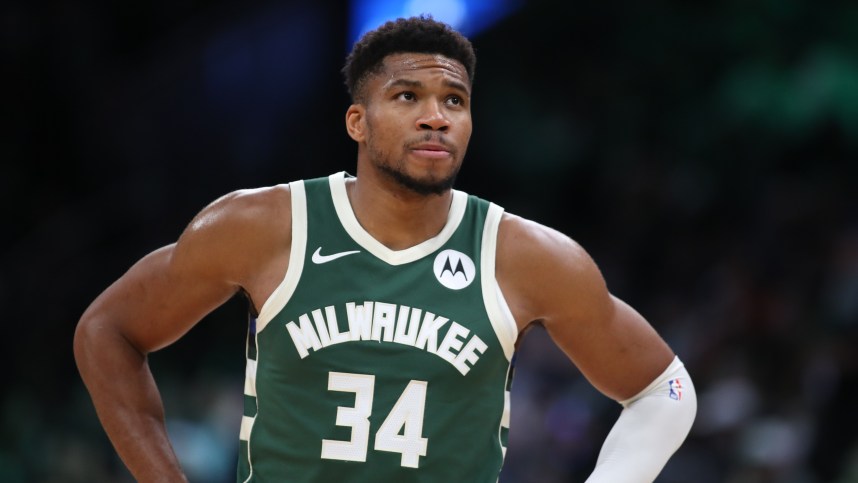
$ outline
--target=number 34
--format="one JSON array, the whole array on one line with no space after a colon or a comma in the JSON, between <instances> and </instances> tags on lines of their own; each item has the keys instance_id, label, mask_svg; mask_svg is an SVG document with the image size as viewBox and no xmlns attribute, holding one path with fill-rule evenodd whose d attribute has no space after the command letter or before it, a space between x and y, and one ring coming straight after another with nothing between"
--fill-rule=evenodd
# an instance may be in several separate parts
<instances>
[{"instance_id":1,"label":"number 34","mask_svg":"<svg viewBox=\"0 0 858 483\"><path fill-rule=\"evenodd\" d=\"M328 391L355 392L355 407L339 406L337 410L336 426L351 427L351 439L347 441L322 439L321 458L347 461L366 462L370 429L369 417L372 411L375 379L375 375L329 372ZM374 450L401 453L401 467L418 468L420 456L426 456L428 439L422 437L425 403L428 383L425 381L411 380L378 430L375 435Z\"/></svg>"}]
</instances>

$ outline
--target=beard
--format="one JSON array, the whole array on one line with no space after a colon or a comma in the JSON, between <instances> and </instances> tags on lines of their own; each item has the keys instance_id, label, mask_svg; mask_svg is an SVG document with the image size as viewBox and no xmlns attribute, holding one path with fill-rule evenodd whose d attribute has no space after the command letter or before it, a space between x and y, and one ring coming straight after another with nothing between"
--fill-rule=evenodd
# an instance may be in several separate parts
<instances>
[{"instance_id":1,"label":"beard","mask_svg":"<svg viewBox=\"0 0 858 483\"><path fill-rule=\"evenodd\" d=\"M406 172L403 160L400 161L394 165L387 163L379 164L379 169L398 184L403 187L419 195L440 195L451 189L454 185L456 177L458 173L458 167L444 177L429 177L420 178L413 176Z\"/></svg>"},{"instance_id":2,"label":"beard","mask_svg":"<svg viewBox=\"0 0 858 483\"><path fill-rule=\"evenodd\" d=\"M450 190L454 185L461 163L456 163L452 169L447 173L439 176L433 175L418 177L408 172L407 163L404 157L397 160L392 160L389 154L381 150L372 147L372 143L368 143L370 157L373 163L382 173L402 187L416 194L424 196L433 195L440 195ZM424 138L410 144L433 141L432 133L427 133ZM451 150L451 154L455 160L456 152ZM438 142L437 138L433 140Z\"/></svg>"}]
</instances>

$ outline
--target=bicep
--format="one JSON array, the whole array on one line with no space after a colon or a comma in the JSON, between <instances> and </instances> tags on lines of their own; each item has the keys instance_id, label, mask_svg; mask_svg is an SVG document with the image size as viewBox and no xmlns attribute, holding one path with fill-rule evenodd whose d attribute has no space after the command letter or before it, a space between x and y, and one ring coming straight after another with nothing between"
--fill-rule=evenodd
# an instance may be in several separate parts
<instances>
[{"instance_id":1,"label":"bicep","mask_svg":"<svg viewBox=\"0 0 858 483\"><path fill-rule=\"evenodd\" d=\"M84 319L104 330L114 330L143 354L165 347L179 338L207 314L230 298L237 290L236 286L212 275L212 271L201 265L205 263L201 254L192 253L193 247L186 247L173 244L154 251L140 260L96 299L84 315Z\"/></svg>"},{"instance_id":2,"label":"bicep","mask_svg":"<svg viewBox=\"0 0 858 483\"><path fill-rule=\"evenodd\" d=\"M591 300L591 304L605 306L602 310L588 310L590 318L576 318L574 308L566 314L558 314L555 319L546 320L544 325L554 341L572 360L590 382L603 393L616 400L625 400L639 393L668 366L673 358L673 352L647 321L637 311L615 296L605 293L600 300Z\"/></svg>"},{"instance_id":3,"label":"bicep","mask_svg":"<svg viewBox=\"0 0 858 483\"><path fill-rule=\"evenodd\" d=\"M157 250L144 257L94 301L80 322L88 330L109 330L125 339L143 354L159 349L175 341L206 315L243 289L256 300L264 300L273 291L287 265L291 238L289 189L284 186L238 191L222 197L204 209L190 224L176 243Z\"/></svg>"},{"instance_id":4,"label":"bicep","mask_svg":"<svg viewBox=\"0 0 858 483\"><path fill-rule=\"evenodd\" d=\"M541 225L509 215L502 224L499 236L499 252L501 256L498 262L499 281L521 330L533 321L542 324L554 341L597 389L614 399L623 400L635 395L644 388L668 366L673 356L672 351L645 319L631 307L610 293L596 264L582 247L564 235Z\"/></svg>"}]
</instances>

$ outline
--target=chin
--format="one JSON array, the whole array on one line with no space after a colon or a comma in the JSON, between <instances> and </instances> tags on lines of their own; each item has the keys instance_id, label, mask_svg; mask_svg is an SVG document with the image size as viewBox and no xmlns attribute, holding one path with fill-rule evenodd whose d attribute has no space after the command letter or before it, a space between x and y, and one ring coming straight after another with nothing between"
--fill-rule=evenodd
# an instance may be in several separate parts
<instances>
[{"instance_id":1,"label":"chin","mask_svg":"<svg viewBox=\"0 0 858 483\"><path fill-rule=\"evenodd\" d=\"M403 170L397 170L384 165L381 170L401 186L417 194L424 195L441 195L453 188L458 169L446 173L442 175L429 174L422 176L418 176L408 173Z\"/></svg>"}]
</instances>

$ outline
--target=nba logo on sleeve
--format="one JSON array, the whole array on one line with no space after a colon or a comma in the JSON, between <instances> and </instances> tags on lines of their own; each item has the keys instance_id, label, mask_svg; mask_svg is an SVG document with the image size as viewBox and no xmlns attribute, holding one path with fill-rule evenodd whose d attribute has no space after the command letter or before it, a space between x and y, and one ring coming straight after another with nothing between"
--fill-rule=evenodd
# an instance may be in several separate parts
<instances>
[{"instance_id":1,"label":"nba logo on sleeve","mask_svg":"<svg viewBox=\"0 0 858 483\"><path fill-rule=\"evenodd\" d=\"M450 289L455 290L459 290L466 287L472 283L475 276L475 266L471 258L461 252L454 250L448 249L442 251L436 256L433 267L436 278L441 284Z\"/></svg>"},{"instance_id":2,"label":"nba logo on sleeve","mask_svg":"<svg viewBox=\"0 0 858 483\"><path fill-rule=\"evenodd\" d=\"M681 380L678 378L667 381L669 382L669 398L679 401L682 397L682 387Z\"/></svg>"}]
</instances>

